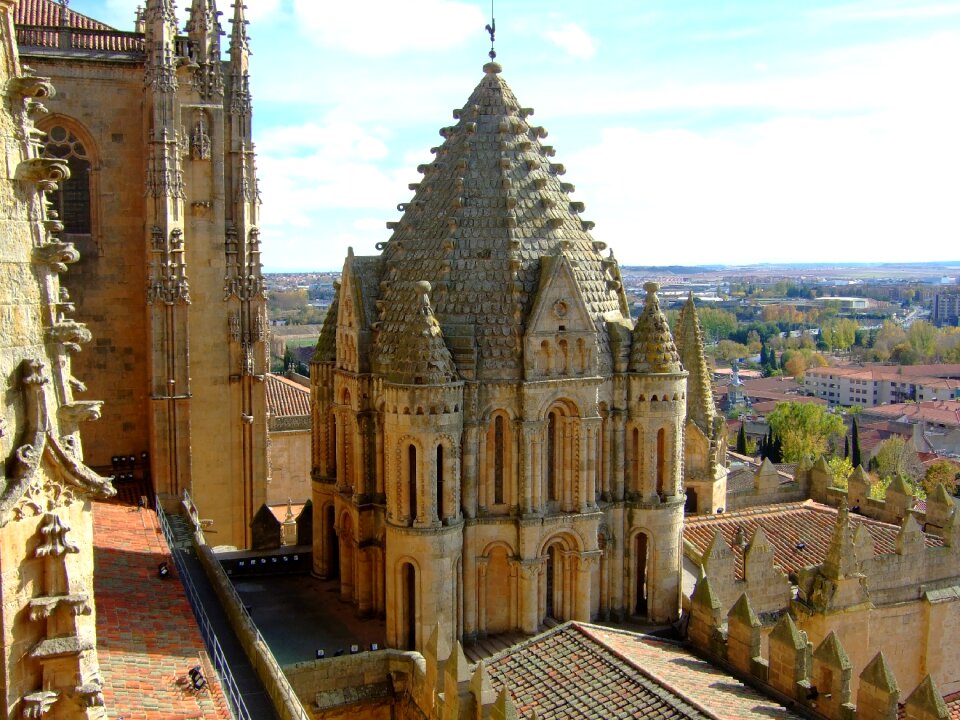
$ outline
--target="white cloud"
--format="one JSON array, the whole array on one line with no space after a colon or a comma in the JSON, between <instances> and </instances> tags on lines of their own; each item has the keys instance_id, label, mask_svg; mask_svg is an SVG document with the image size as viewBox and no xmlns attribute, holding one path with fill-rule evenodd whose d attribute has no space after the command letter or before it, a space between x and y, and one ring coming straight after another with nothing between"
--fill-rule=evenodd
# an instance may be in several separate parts
<instances>
[{"instance_id":1,"label":"white cloud","mask_svg":"<svg viewBox=\"0 0 960 720\"><path fill-rule=\"evenodd\" d=\"M901 20L907 18L934 18L960 15L960 7L955 3L925 3L914 0L887 0L883 2L869 0L865 2L856 2L810 11L813 17L833 21Z\"/></svg>"},{"instance_id":2,"label":"white cloud","mask_svg":"<svg viewBox=\"0 0 960 720\"><path fill-rule=\"evenodd\" d=\"M355 0L351 2L319 2L315 0L293 0L294 10L301 27L308 36L322 45L366 56L385 56L408 51L422 51L432 53L457 46L472 34L476 34L483 28L486 21L478 7L454 0Z\"/></svg>"},{"instance_id":3,"label":"white cloud","mask_svg":"<svg viewBox=\"0 0 960 720\"><path fill-rule=\"evenodd\" d=\"M575 23L569 22L556 29L545 31L544 36L553 43L573 57L580 59L591 59L596 53L596 42L584 29Z\"/></svg>"},{"instance_id":4,"label":"white cloud","mask_svg":"<svg viewBox=\"0 0 960 720\"><path fill-rule=\"evenodd\" d=\"M280 10L280 0L244 0L247 7L246 12L246 17L249 21L254 22L262 20L267 20ZM221 1L219 9L224 12L224 18L232 17L232 7L228 4L224 5Z\"/></svg>"},{"instance_id":5,"label":"white cloud","mask_svg":"<svg viewBox=\"0 0 960 720\"><path fill-rule=\"evenodd\" d=\"M914 121L887 114L835 119L781 119L730 132L642 131L626 127L604 130L599 144L576 153L565 163L583 191L589 218L598 220L595 236L609 243L622 263L649 264L749 261L807 261L826 258L849 261L942 259L946 248L955 246L960 227L954 199L960 192L960 181L953 169L960 163L960 141L954 129L960 113L931 123L918 135Z\"/></svg>"}]
</instances>

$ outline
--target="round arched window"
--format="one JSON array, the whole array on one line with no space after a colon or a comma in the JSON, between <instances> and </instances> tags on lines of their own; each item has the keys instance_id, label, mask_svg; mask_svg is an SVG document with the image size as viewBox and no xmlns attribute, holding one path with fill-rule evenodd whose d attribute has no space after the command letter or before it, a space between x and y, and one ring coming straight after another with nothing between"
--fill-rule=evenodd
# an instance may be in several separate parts
<instances>
[{"instance_id":1,"label":"round arched window","mask_svg":"<svg viewBox=\"0 0 960 720\"><path fill-rule=\"evenodd\" d=\"M63 126L57 125L49 129L43 151L44 157L62 159L66 161L70 170L70 178L60 183L57 191L48 195L64 227L64 232L68 234L91 234L90 161L86 147L73 133Z\"/></svg>"}]
</instances>

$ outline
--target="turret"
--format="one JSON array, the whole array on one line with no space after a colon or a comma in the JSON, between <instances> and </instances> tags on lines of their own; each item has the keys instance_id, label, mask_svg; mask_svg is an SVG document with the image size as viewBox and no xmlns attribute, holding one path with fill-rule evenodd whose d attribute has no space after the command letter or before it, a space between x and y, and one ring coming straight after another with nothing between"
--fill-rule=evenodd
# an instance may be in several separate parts
<instances>
[{"instance_id":1,"label":"turret","mask_svg":"<svg viewBox=\"0 0 960 720\"><path fill-rule=\"evenodd\" d=\"M656 621L675 620L679 610L679 563L683 508L682 468L683 432L686 413L686 377L668 323L659 306L657 282L647 282L644 308L633 330L627 380L626 464L627 506L626 598L629 612Z\"/></svg>"},{"instance_id":2,"label":"turret","mask_svg":"<svg viewBox=\"0 0 960 720\"><path fill-rule=\"evenodd\" d=\"M680 495L681 489L683 423L686 413L686 385L687 373L683 368L667 321L660 308L657 293L659 285L653 281L643 285L646 291L645 306L634 328L629 369L629 417L628 438L629 496L646 501L658 497L662 500Z\"/></svg>"},{"instance_id":3,"label":"turret","mask_svg":"<svg viewBox=\"0 0 960 720\"><path fill-rule=\"evenodd\" d=\"M387 550L387 606L402 606L408 610L397 615L388 614L387 637L391 645L411 648L420 647L425 638L422 630L439 623L446 637L453 640L457 620L451 613L457 586L457 568L462 543L459 464L462 421L463 387L430 302L431 283L421 280L395 289L398 303L383 307L374 352L374 367L384 382L384 473L386 494Z\"/></svg>"}]
</instances>

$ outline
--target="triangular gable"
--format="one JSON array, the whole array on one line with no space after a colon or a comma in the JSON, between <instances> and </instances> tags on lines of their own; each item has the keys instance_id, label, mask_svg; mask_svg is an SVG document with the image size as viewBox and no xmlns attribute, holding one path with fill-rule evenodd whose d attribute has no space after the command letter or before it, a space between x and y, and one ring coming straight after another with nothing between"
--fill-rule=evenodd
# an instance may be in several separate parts
<instances>
[{"instance_id":1,"label":"triangular gable","mask_svg":"<svg viewBox=\"0 0 960 720\"><path fill-rule=\"evenodd\" d=\"M356 272L357 268L356 258L350 247L343 267L339 297L339 307L337 321L337 326L350 328L356 331L363 331L369 329L368 319L364 310L364 301L362 283Z\"/></svg>"},{"instance_id":2,"label":"triangular gable","mask_svg":"<svg viewBox=\"0 0 960 720\"><path fill-rule=\"evenodd\" d=\"M564 253L558 255L541 258L540 280L527 325L527 337L546 334L553 336L559 331L571 333L595 333L595 326L586 306L578 283L569 260Z\"/></svg>"}]
</instances>

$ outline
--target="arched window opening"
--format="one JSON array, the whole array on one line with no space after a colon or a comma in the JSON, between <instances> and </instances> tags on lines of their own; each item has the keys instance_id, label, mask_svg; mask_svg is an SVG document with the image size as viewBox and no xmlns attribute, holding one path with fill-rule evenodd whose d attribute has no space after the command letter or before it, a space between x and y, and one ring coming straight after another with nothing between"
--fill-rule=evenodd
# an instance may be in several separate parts
<instances>
[{"instance_id":1,"label":"arched window opening","mask_svg":"<svg viewBox=\"0 0 960 720\"><path fill-rule=\"evenodd\" d=\"M640 492L643 480L642 475L642 452L640 436L640 432L638 428L634 428L632 432L632 442L633 460L632 464L633 490Z\"/></svg>"},{"instance_id":2,"label":"arched window opening","mask_svg":"<svg viewBox=\"0 0 960 720\"><path fill-rule=\"evenodd\" d=\"M416 522L418 515L417 471L417 451L415 445L411 444L408 447L407 459L408 463L408 482L409 504L411 523Z\"/></svg>"},{"instance_id":3,"label":"arched window opening","mask_svg":"<svg viewBox=\"0 0 960 720\"><path fill-rule=\"evenodd\" d=\"M444 460L443 445L438 445L436 449L436 493L437 511L438 517L441 521L446 518L444 495Z\"/></svg>"},{"instance_id":4,"label":"arched window opening","mask_svg":"<svg viewBox=\"0 0 960 720\"><path fill-rule=\"evenodd\" d=\"M550 412L548 416L547 427L547 497L548 501L555 501L557 498L557 445L557 425L556 412Z\"/></svg>"},{"instance_id":5,"label":"arched window opening","mask_svg":"<svg viewBox=\"0 0 960 720\"><path fill-rule=\"evenodd\" d=\"M684 510L685 514L696 514L698 507L698 499L696 491L692 488L687 488L685 493L686 497Z\"/></svg>"},{"instance_id":6,"label":"arched window opening","mask_svg":"<svg viewBox=\"0 0 960 720\"><path fill-rule=\"evenodd\" d=\"M648 581L647 577L648 561L648 539L646 533L639 533L636 538L636 594L635 613L639 616L646 616L648 613Z\"/></svg>"},{"instance_id":7,"label":"arched window opening","mask_svg":"<svg viewBox=\"0 0 960 720\"><path fill-rule=\"evenodd\" d=\"M335 509L333 505L328 505L325 514L326 536L327 566L327 579L337 579L339 576L339 543L335 527Z\"/></svg>"},{"instance_id":8,"label":"arched window opening","mask_svg":"<svg viewBox=\"0 0 960 720\"><path fill-rule=\"evenodd\" d=\"M661 496L665 494L666 458L666 436L665 429L661 428L657 434L656 457L656 481L657 493Z\"/></svg>"},{"instance_id":9,"label":"arched window opening","mask_svg":"<svg viewBox=\"0 0 960 720\"><path fill-rule=\"evenodd\" d=\"M555 598L554 597L557 584L556 574L558 570L556 556L556 546L550 546L547 551L546 566L546 596L545 600L546 608L546 616L552 618L556 619Z\"/></svg>"},{"instance_id":10,"label":"arched window opening","mask_svg":"<svg viewBox=\"0 0 960 720\"><path fill-rule=\"evenodd\" d=\"M494 504L501 505L504 501L504 420L502 416L498 415L494 421Z\"/></svg>"},{"instance_id":11,"label":"arched window opening","mask_svg":"<svg viewBox=\"0 0 960 720\"><path fill-rule=\"evenodd\" d=\"M337 456L336 449L339 445L337 436L338 426L335 413L331 412L330 417L330 439L331 445L328 449L328 460L331 473L335 476L337 469L337 464L336 460Z\"/></svg>"},{"instance_id":12,"label":"arched window opening","mask_svg":"<svg viewBox=\"0 0 960 720\"><path fill-rule=\"evenodd\" d=\"M416 616L416 571L412 564L405 563L402 572L403 596L403 625L404 631L403 648L409 650L415 650L417 637Z\"/></svg>"},{"instance_id":13,"label":"arched window opening","mask_svg":"<svg viewBox=\"0 0 960 720\"><path fill-rule=\"evenodd\" d=\"M76 135L61 125L55 125L47 132L47 140L43 148L43 157L65 160L70 170L70 178L59 183L57 190L49 194L48 197L64 226L64 232L68 234L92 234L90 182L91 163L88 150Z\"/></svg>"}]
</instances>

